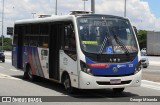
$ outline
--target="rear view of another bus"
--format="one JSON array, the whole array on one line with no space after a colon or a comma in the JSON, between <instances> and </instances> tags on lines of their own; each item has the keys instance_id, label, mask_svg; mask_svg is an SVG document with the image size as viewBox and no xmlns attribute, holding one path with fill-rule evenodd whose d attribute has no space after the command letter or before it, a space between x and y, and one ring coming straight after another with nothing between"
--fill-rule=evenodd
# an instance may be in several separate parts
<instances>
[{"instance_id":1,"label":"rear view of another bus","mask_svg":"<svg viewBox=\"0 0 160 105\"><path fill-rule=\"evenodd\" d=\"M100 89L111 88L116 92L121 92L123 91L125 87L136 86L140 86L141 82L141 70L140 55L139 48L136 36L130 23L128 19L120 17L115 16L103 15L83 15L78 17L77 18L80 44L79 55L78 55L80 60L79 63L80 75L79 76L80 81L80 85L79 85L81 89Z\"/></svg>"}]
</instances>

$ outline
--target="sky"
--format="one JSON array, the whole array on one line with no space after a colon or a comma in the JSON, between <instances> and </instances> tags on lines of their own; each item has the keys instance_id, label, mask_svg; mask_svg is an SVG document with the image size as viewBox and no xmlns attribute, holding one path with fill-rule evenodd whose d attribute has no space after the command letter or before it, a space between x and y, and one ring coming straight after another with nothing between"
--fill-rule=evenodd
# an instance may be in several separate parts
<instances>
[{"instance_id":1,"label":"sky","mask_svg":"<svg viewBox=\"0 0 160 105\"><path fill-rule=\"evenodd\" d=\"M158 18L160 18L160 6L157 4L160 4L160 0L145 0L143 1L147 1L149 5L151 12L152 13Z\"/></svg>"},{"instance_id":2,"label":"sky","mask_svg":"<svg viewBox=\"0 0 160 105\"><path fill-rule=\"evenodd\" d=\"M14 26L14 22L17 20L36 18L40 15L45 14L50 15L54 15L55 13L55 0L4 0L4 34L6 37L6 31L7 27L12 27ZM153 31L160 31L160 8L159 3L160 5L160 0L127 0L127 16L130 20L132 24L133 25L137 27L137 29L141 29ZM126 0L95 0L95 4L96 13L99 14L106 14L120 16L124 16L124 1ZM82 0L57 0L58 1L58 15L67 15L73 10L84 10L84 1ZM2 9L2 0L0 0L0 36L2 31L1 25ZM90 11L91 5L91 0L89 0L85 2L85 7L87 11ZM32 13L37 13L33 15Z\"/></svg>"}]
</instances>

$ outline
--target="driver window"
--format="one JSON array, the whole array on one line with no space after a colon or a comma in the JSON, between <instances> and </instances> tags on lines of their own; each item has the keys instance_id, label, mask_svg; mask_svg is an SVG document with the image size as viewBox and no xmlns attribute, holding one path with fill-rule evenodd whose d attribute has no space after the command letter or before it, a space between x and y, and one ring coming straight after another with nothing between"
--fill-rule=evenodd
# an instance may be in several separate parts
<instances>
[{"instance_id":1,"label":"driver window","mask_svg":"<svg viewBox=\"0 0 160 105\"><path fill-rule=\"evenodd\" d=\"M64 37L65 36L64 40L65 42L64 49L67 50L76 50L76 46L75 35L74 27L73 27L72 23L69 23L64 26L64 32L65 30L64 35L65 33Z\"/></svg>"}]
</instances>

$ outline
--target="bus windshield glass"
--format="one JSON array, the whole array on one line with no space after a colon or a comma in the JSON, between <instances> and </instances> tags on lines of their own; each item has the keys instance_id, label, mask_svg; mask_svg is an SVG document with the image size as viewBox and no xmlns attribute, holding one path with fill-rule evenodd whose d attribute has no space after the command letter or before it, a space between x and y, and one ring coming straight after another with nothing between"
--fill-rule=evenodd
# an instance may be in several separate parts
<instances>
[{"instance_id":1,"label":"bus windshield glass","mask_svg":"<svg viewBox=\"0 0 160 105\"><path fill-rule=\"evenodd\" d=\"M79 17L78 20L78 25L80 41L82 50L86 52L92 53L107 54L118 54L133 53L138 51L137 44L132 28L129 21L127 19L115 17L99 16L101 17Z\"/></svg>"}]
</instances>

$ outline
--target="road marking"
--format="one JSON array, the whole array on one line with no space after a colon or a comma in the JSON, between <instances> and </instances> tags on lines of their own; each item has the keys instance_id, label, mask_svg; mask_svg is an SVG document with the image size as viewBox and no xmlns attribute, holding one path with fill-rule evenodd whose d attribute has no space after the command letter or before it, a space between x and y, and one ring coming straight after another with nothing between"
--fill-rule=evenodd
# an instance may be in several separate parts
<instances>
[{"instance_id":1,"label":"road marking","mask_svg":"<svg viewBox=\"0 0 160 105\"><path fill-rule=\"evenodd\" d=\"M7 79L18 80L22 80L17 78L4 74L0 73L0 78L3 79Z\"/></svg>"},{"instance_id":2,"label":"road marking","mask_svg":"<svg viewBox=\"0 0 160 105\"><path fill-rule=\"evenodd\" d=\"M156 66L160 66L160 62L158 61L149 61L149 65Z\"/></svg>"},{"instance_id":3,"label":"road marking","mask_svg":"<svg viewBox=\"0 0 160 105\"><path fill-rule=\"evenodd\" d=\"M147 88L153 89L156 90L160 90L160 87L157 87L149 85L142 84L141 86Z\"/></svg>"},{"instance_id":4,"label":"road marking","mask_svg":"<svg viewBox=\"0 0 160 105\"><path fill-rule=\"evenodd\" d=\"M153 84L160 85L160 82L156 82L145 80L141 80L144 82Z\"/></svg>"},{"instance_id":5,"label":"road marking","mask_svg":"<svg viewBox=\"0 0 160 105\"><path fill-rule=\"evenodd\" d=\"M146 80L142 80L142 82L141 86L147 88L158 90L160 90L160 83Z\"/></svg>"}]
</instances>

